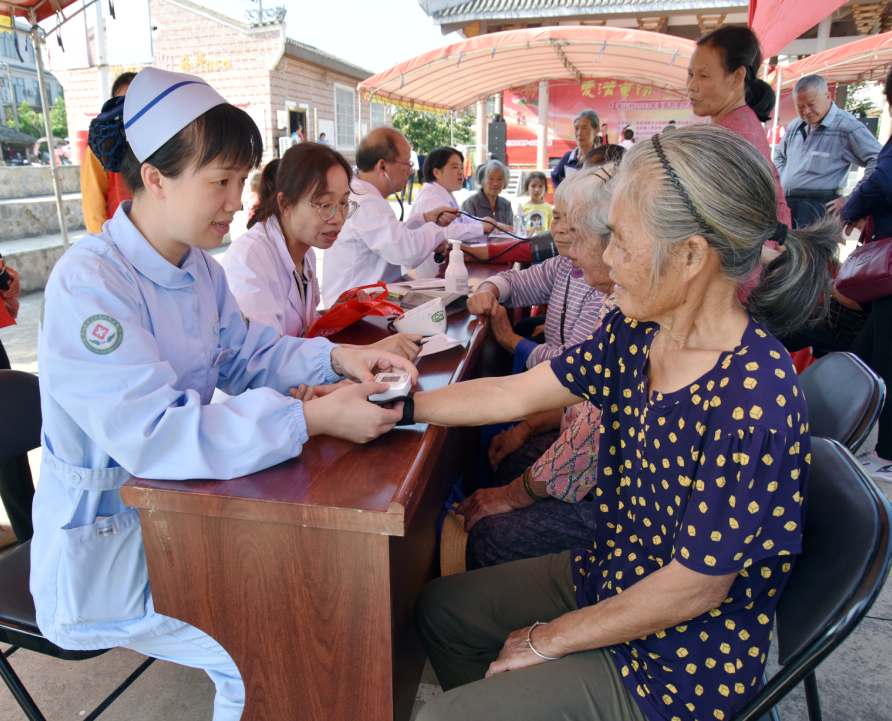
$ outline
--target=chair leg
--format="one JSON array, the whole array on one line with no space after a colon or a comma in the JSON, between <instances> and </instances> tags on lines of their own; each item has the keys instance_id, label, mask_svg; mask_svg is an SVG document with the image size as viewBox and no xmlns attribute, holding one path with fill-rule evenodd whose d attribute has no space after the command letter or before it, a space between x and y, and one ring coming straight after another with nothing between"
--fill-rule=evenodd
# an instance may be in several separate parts
<instances>
[{"instance_id":1,"label":"chair leg","mask_svg":"<svg viewBox=\"0 0 892 721\"><path fill-rule=\"evenodd\" d=\"M157 659L150 657L144 662L126 679L88 716L83 721L94 721L153 663Z\"/></svg>"},{"instance_id":2,"label":"chair leg","mask_svg":"<svg viewBox=\"0 0 892 721\"><path fill-rule=\"evenodd\" d=\"M16 674L3 653L0 651L0 674L15 699L29 720L30 721L47 721L36 705L28 692Z\"/></svg>"},{"instance_id":3,"label":"chair leg","mask_svg":"<svg viewBox=\"0 0 892 721\"><path fill-rule=\"evenodd\" d=\"M815 671L813 671L805 677L804 682L809 721L822 721L822 715L819 695Z\"/></svg>"}]
</instances>

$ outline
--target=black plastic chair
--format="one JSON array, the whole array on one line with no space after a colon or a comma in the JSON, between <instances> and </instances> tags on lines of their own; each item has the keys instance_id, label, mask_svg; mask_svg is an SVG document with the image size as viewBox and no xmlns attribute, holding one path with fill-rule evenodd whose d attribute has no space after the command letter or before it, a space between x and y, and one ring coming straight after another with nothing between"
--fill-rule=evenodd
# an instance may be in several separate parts
<instances>
[{"instance_id":1,"label":"black plastic chair","mask_svg":"<svg viewBox=\"0 0 892 721\"><path fill-rule=\"evenodd\" d=\"M63 660L75 661L89 659L105 653L106 649L87 651L72 651L63 649L43 637L37 625L35 608L29 588L30 564L30 540L0 558L0 641L13 647L0 654L0 675L28 719L32 721L46 721L44 717L8 661L8 657L22 648ZM11 370L0 370L0 395L7 409L15 409L15 413L7 413L0 417L0 463L24 454L40 445L41 414L38 378L32 374ZM149 658L138 668L90 714L83 721L93 721L130 685L154 662L155 658Z\"/></svg>"},{"instance_id":2,"label":"black plastic chair","mask_svg":"<svg viewBox=\"0 0 892 721\"><path fill-rule=\"evenodd\" d=\"M861 445L875 425L883 408L886 391L884 382L860 359L852 353L829 353L803 371L799 378L809 410L809 424L812 437L830 438L837 441L853 452ZM839 394L844 388L844 395Z\"/></svg>"},{"instance_id":3,"label":"black plastic chair","mask_svg":"<svg viewBox=\"0 0 892 721\"><path fill-rule=\"evenodd\" d=\"M761 717L789 693L800 681L804 681L809 717L813 721L820 721L821 717L815 670L856 628L878 596L887 578L892 560L890 533L892 506L854 457L839 442L813 437L802 554L798 557L777 609L779 663L783 668L733 717L733 721L752 721Z\"/></svg>"}]
</instances>

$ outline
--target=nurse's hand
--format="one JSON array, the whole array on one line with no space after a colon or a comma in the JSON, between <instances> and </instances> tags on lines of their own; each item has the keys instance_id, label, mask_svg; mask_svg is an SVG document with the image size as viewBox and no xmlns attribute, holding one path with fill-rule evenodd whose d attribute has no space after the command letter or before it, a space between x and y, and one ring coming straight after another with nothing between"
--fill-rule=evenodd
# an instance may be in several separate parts
<instances>
[{"instance_id":1,"label":"nurse's hand","mask_svg":"<svg viewBox=\"0 0 892 721\"><path fill-rule=\"evenodd\" d=\"M365 443L392 429L402 418L403 402L396 403L392 409L383 408L368 402L367 398L372 394L384 392L390 388L387 384L371 382L351 386L304 404L303 411L309 436L326 435L358 443Z\"/></svg>"},{"instance_id":2,"label":"nurse's hand","mask_svg":"<svg viewBox=\"0 0 892 721\"><path fill-rule=\"evenodd\" d=\"M376 349L351 349L338 347L331 352L331 364L334 372L351 380L361 383L374 380L375 372L385 372L398 369L409 373L413 384L418 380L418 371L411 361L388 352Z\"/></svg>"},{"instance_id":3,"label":"nurse's hand","mask_svg":"<svg viewBox=\"0 0 892 721\"><path fill-rule=\"evenodd\" d=\"M417 343L422 339L422 335L398 333L375 343L365 346L365 348L388 352L405 358L413 362L422 349Z\"/></svg>"},{"instance_id":4,"label":"nurse's hand","mask_svg":"<svg viewBox=\"0 0 892 721\"><path fill-rule=\"evenodd\" d=\"M440 206L424 214L424 219L426 223L432 222L436 223L442 227L448 226L454 220L458 217L460 210L447 206Z\"/></svg>"},{"instance_id":5,"label":"nurse's hand","mask_svg":"<svg viewBox=\"0 0 892 721\"><path fill-rule=\"evenodd\" d=\"M346 380L333 384L307 387L304 383L295 388L290 389L290 396L296 400L305 402L322 397L342 388L355 385L352 381Z\"/></svg>"}]
</instances>

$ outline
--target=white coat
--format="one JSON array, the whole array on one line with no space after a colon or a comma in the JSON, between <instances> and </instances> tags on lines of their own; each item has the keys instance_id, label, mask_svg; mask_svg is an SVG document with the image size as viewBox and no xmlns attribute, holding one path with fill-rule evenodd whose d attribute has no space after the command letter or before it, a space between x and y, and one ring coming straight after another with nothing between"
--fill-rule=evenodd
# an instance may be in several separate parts
<instances>
[{"instance_id":1,"label":"white coat","mask_svg":"<svg viewBox=\"0 0 892 721\"><path fill-rule=\"evenodd\" d=\"M268 325L276 330L279 335L302 337L320 315L316 310L320 298L314 248L308 248L301 271L308 280L305 303L295 273L296 269L277 218L272 216L264 222L255 224L249 231L235 240L220 260L230 289L235 296L241 310L248 318Z\"/></svg>"},{"instance_id":2,"label":"white coat","mask_svg":"<svg viewBox=\"0 0 892 721\"><path fill-rule=\"evenodd\" d=\"M445 230L433 223L425 223L423 217L416 216L400 222L390 205L374 186L357 178L353 180L350 198L360 206L356 213L347 220L338 238L331 248L324 251L322 294L325 305L330 308L345 290L382 281L389 283L399 280L402 276L401 267L415 268L430 256L446 237Z\"/></svg>"},{"instance_id":3,"label":"white coat","mask_svg":"<svg viewBox=\"0 0 892 721\"><path fill-rule=\"evenodd\" d=\"M123 505L119 488L133 476L161 479L228 479L252 473L298 455L308 438L302 405L286 394L300 383L325 384L339 380L331 367L332 344L322 339L280 338L271 327L244 319L218 263L202 250L191 249L179 266L172 265L155 250L128 219L131 201L124 201L99 235L87 234L58 261L49 280L38 330L43 462L33 506L34 535L31 550L31 588L40 629L53 643L68 649L98 649L130 644L173 631L184 624L154 612L137 510ZM227 403L208 405L215 387L237 396Z\"/></svg>"},{"instance_id":4,"label":"white coat","mask_svg":"<svg viewBox=\"0 0 892 721\"><path fill-rule=\"evenodd\" d=\"M424 184L416 196L409 214L409 219L418 216L443 206L459 209L459 206L451 192L438 183L434 182ZM460 214L445 230L445 235L448 240L458 240L468 244L474 244L486 242L487 238L483 223ZM435 277L439 270L439 266L431 256L415 269L419 278ZM446 256L447 260L449 256L447 248ZM403 268L405 272L412 268Z\"/></svg>"}]
</instances>

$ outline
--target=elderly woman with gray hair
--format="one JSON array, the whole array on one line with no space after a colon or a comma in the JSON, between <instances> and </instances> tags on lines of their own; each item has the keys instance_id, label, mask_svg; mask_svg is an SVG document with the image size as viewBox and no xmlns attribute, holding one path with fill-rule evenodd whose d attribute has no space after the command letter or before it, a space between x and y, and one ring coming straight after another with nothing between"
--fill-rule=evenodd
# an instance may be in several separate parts
<instances>
[{"instance_id":1,"label":"elderly woman with gray hair","mask_svg":"<svg viewBox=\"0 0 892 721\"><path fill-rule=\"evenodd\" d=\"M418 720L575 718L624 720L691 718L730 719L758 689L771 639L771 620L802 543L802 525L810 458L807 408L793 364L775 335L807 323L821 300L830 298L829 264L837 253L838 220L794 230L777 222L777 190L767 161L748 141L723 128L703 124L656 136L630 149L611 188L610 242L604 254L619 305L585 343L523 374L460 383L414 396L414 421L450 426L503 422L586 400L601 410L595 525L591 546L436 579L425 588L415 608L423 643L445 692L422 708ZM762 244L772 238L787 249L766 268L745 309L737 300L737 286L759 268Z\"/></svg>"},{"instance_id":2,"label":"elderly woman with gray hair","mask_svg":"<svg viewBox=\"0 0 892 721\"><path fill-rule=\"evenodd\" d=\"M590 109L583 109L574 120L573 126L577 147L563 156L551 174L554 187L557 188L561 182L582 167L585 156L594 148L598 141L598 135L600 128L600 119L597 113Z\"/></svg>"},{"instance_id":3,"label":"elderly woman with gray hair","mask_svg":"<svg viewBox=\"0 0 892 721\"><path fill-rule=\"evenodd\" d=\"M481 181L481 186L478 191L467 198L461 205L462 210L477 218L491 218L499 223L509 225L513 224L513 213L510 202L500 196L510 178L510 171L500 160L492 159L478 169L478 177Z\"/></svg>"},{"instance_id":4,"label":"elderly woman with gray hair","mask_svg":"<svg viewBox=\"0 0 892 721\"><path fill-rule=\"evenodd\" d=\"M458 507L457 512L464 515L465 528L469 533L466 550L466 568L473 569L559 552L590 542L595 530L594 484L597 470L599 411L592 404L583 402L565 408L536 415L496 437L490 449L490 459L499 458L499 480L509 468L511 483L477 490ZM607 226L609 199L606 184L614 171L614 164L583 171L558 189L555 208L562 216L558 225L566 224L572 244L567 251L584 284L608 296L580 336L581 341L599 327L604 316L616 306L609 270L602 259L611 235ZM541 430L560 427L559 437ZM543 454L543 449L551 439L555 439Z\"/></svg>"}]
</instances>

